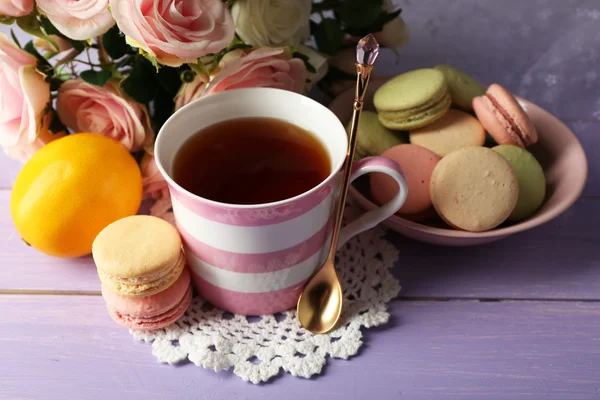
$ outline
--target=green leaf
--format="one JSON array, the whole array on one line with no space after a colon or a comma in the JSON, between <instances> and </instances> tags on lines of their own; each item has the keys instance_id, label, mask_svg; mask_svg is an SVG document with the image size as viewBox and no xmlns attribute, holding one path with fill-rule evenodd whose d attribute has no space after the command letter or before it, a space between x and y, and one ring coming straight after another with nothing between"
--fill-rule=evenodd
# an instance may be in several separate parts
<instances>
[{"instance_id":1,"label":"green leaf","mask_svg":"<svg viewBox=\"0 0 600 400\"><path fill-rule=\"evenodd\" d=\"M308 72L312 73L316 73L317 71L314 67L310 62L310 58L308 56L297 51L292 52L292 57L301 59L304 63L306 67Z\"/></svg>"},{"instance_id":2,"label":"green leaf","mask_svg":"<svg viewBox=\"0 0 600 400\"><path fill-rule=\"evenodd\" d=\"M41 24L37 14L38 13L34 12L26 16L17 19L17 25L25 32L31 35L39 38L48 42L58 51L59 49L58 45L55 40L48 35L44 31Z\"/></svg>"},{"instance_id":3,"label":"green leaf","mask_svg":"<svg viewBox=\"0 0 600 400\"><path fill-rule=\"evenodd\" d=\"M107 53L111 58L115 60L120 58L127 54L131 49L126 42L125 36L121 34L121 33L117 25L115 25L107 32L102 36L102 43Z\"/></svg>"},{"instance_id":4,"label":"green leaf","mask_svg":"<svg viewBox=\"0 0 600 400\"><path fill-rule=\"evenodd\" d=\"M13 29L11 29L11 36L14 43L21 49L22 49L22 47L18 39L15 34Z\"/></svg>"},{"instance_id":5,"label":"green leaf","mask_svg":"<svg viewBox=\"0 0 600 400\"><path fill-rule=\"evenodd\" d=\"M116 69L117 68L121 68L130 65L134 64L136 60L136 56L129 56L127 57L115 64Z\"/></svg>"},{"instance_id":6,"label":"green leaf","mask_svg":"<svg viewBox=\"0 0 600 400\"><path fill-rule=\"evenodd\" d=\"M349 74L333 66L329 66L328 72L324 78L324 80L336 81L341 80L356 80L356 76L354 75Z\"/></svg>"},{"instance_id":7,"label":"green leaf","mask_svg":"<svg viewBox=\"0 0 600 400\"><path fill-rule=\"evenodd\" d=\"M49 127L49 129L50 133L55 134L62 132L68 133L68 129L67 128L61 121L59 117L57 112L51 107L53 103L49 102L51 111L50 110L51 117L50 115L51 121Z\"/></svg>"},{"instance_id":8,"label":"green leaf","mask_svg":"<svg viewBox=\"0 0 600 400\"><path fill-rule=\"evenodd\" d=\"M375 22L377 18L383 11L382 5L376 2L367 6L365 4L365 0L345 0L337 10L344 25L349 28L363 28L371 26Z\"/></svg>"},{"instance_id":9,"label":"green leaf","mask_svg":"<svg viewBox=\"0 0 600 400\"><path fill-rule=\"evenodd\" d=\"M22 49L26 51L34 56L37 60L37 64L36 68L41 72L46 75L53 75L53 68L51 64L39 53L33 44L30 40Z\"/></svg>"},{"instance_id":10,"label":"green leaf","mask_svg":"<svg viewBox=\"0 0 600 400\"><path fill-rule=\"evenodd\" d=\"M369 26L364 28L347 28L345 33L355 36L363 36L370 33L380 32L383 28L385 24L399 16L402 10L398 10L391 13L383 12L379 15L375 21Z\"/></svg>"},{"instance_id":11,"label":"green leaf","mask_svg":"<svg viewBox=\"0 0 600 400\"><path fill-rule=\"evenodd\" d=\"M63 36L55 26L51 23L49 19L44 16L40 17L40 22L44 30L47 35L56 35Z\"/></svg>"},{"instance_id":12,"label":"green leaf","mask_svg":"<svg viewBox=\"0 0 600 400\"><path fill-rule=\"evenodd\" d=\"M319 13L331 10L336 8L340 5L341 1L339 0L325 0L318 3L313 3L312 6L312 13Z\"/></svg>"},{"instance_id":13,"label":"green leaf","mask_svg":"<svg viewBox=\"0 0 600 400\"><path fill-rule=\"evenodd\" d=\"M8 25L12 25L14 23L15 19L14 17L4 16L0 16L0 24Z\"/></svg>"},{"instance_id":14,"label":"green leaf","mask_svg":"<svg viewBox=\"0 0 600 400\"><path fill-rule=\"evenodd\" d=\"M225 50L226 51L231 51L231 48L237 45L241 44L245 44L243 40L236 34L235 34L233 39L232 40L228 45Z\"/></svg>"},{"instance_id":15,"label":"green leaf","mask_svg":"<svg viewBox=\"0 0 600 400\"><path fill-rule=\"evenodd\" d=\"M112 72L107 70L96 71L94 70L86 70L88 71L83 71L80 75L83 80L91 84L96 85L101 87L105 85L108 80L112 77Z\"/></svg>"},{"instance_id":16,"label":"green leaf","mask_svg":"<svg viewBox=\"0 0 600 400\"><path fill-rule=\"evenodd\" d=\"M227 48L227 52L226 50L223 55L224 55L229 52L239 49L244 49L242 50L250 49L254 46L243 43L237 43Z\"/></svg>"},{"instance_id":17,"label":"green leaf","mask_svg":"<svg viewBox=\"0 0 600 400\"><path fill-rule=\"evenodd\" d=\"M369 27L369 32L379 32L383 29L384 25L398 17L401 13L401 9L391 13L382 12L373 23Z\"/></svg>"},{"instance_id":18,"label":"green leaf","mask_svg":"<svg viewBox=\"0 0 600 400\"><path fill-rule=\"evenodd\" d=\"M159 70L158 77L158 81L162 89L173 97L176 95L182 83L180 76L180 71L176 68L168 67L164 67Z\"/></svg>"},{"instance_id":19,"label":"green leaf","mask_svg":"<svg viewBox=\"0 0 600 400\"><path fill-rule=\"evenodd\" d=\"M188 65L194 73L201 76L204 80L208 81L209 79L209 74L210 76L209 70L205 64L201 61L199 59L199 62L195 64L188 64Z\"/></svg>"},{"instance_id":20,"label":"green leaf","mask_svg":"<svg viewBox=\"0 0 600 400\"><path fill-rule=\"evenodd\" d=\"M174 96L172 96L161 86L159 85L153 98L153 102L152 127L154 132L158 132L162 126L171 115L174 111L175 105L174 100Z\"/></svg>"},{"instance_id":21,"label":"green leaf","mask_svg":"<svg viewBox=\"0 0 600 400\"><path fill-rule=\"evenodd\" d=\"M32 41L29 41L25 46L23 49L37 58L38 60L43 58L34 46Z\"/></svg>"},{"instance_id":22,"label":"green leaf","mask_svg":"<svg viewBox=\"0 0 600 400\"><path fill-rule=\"evenodd\" d=\"M157 72L158 72L161 67L161 66L153 55L141 49L139 49L139 54L147 60L154 68L156 73Z\"/></svg>"},{"instance_id":23,"label":"green leaf","mask_svg":"<svg viewBox=\"0 0 600 400\"><path fill-rule=\"evenodd\" d=\"M74 40L67 38L73 47L73 48L79 52L82 52L85 48L85 42Z\"/></svg>"},{"instance_id":24,"label":"green leaf","mask_svg":"<svg viewBox=\"0 0 600 400\"><path fill-rule=\"evenodd\" d=\"M63 82L64 84L64 80L58 78L48 77L47 76L46 80L50 85L50 90L53 92L59 90L59 89Z\"/></svg>"},{"instance_id":25,"label":"green leaf","mask_svg":"<svg viewBox=\"0 0 600 400\"><path fill-rule=\"evenodd\" d=\"M332 55L336 53L344 44L344 34L340 22L334 19L326 18L320 22L314 34L318 49L324 53Z\"/></svg>"},{"instance_id":26,"label":"green leaf","mask_svg":"<svg viewBox=\"0 0 600 400\"><path fill-rule=\"evenodd\" d=\"M311 20L309 22L310 27L310 31L312 35L314 35L318 28L318 24L315 21Z\"/></svg>"},{"instance_id":27,"label":"green leaf","mask_svg":"<svg viewBox=\"0 0 600 400\"><path fill-rule=\"evenodd\" d=\"M137 56L135 63L128 77L127 77L121 82L121 86L126 93L136 101L143 104L150 102L154 97L157 91L159 85L157 81L157 73L155 68L149 60L141 56Z\"/></svg>"}]
</instances>

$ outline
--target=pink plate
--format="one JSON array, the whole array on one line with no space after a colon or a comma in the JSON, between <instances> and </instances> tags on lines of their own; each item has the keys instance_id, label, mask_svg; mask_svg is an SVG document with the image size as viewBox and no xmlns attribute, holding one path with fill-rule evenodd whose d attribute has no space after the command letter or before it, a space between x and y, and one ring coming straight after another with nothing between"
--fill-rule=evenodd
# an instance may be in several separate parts
<instances>
[{"instance_id":1,"label":"pink plate","mask_svg":"<svg viewBox=\"0 0 600 400\"><path fill-rule=\"evenodd\" d=\"M539 142L528 148L543 166L547 182L547 196L543 205L534 216L520 223L509 225L504 225L486 232L469 232L452 229L442 223L424 224L410 221L395 215L383 223L390 228L410 238L439 245L456 246L469 246L492 242L541 225L557 217L571 206L580 196L586 183L588 171L587 159L583 148L572 131L554 116L534 104L522 99L518 100L531 118L539 133ZM351 118L354 93L354 87L343 92L330 103L329 107L338 117L345 126ZM371 201L367 182L364 182L350 186L349 192L362 206L369 210L378 206ZM373 104L373 94L388 78L371 79L365 102L365 110L375 111Z\"/></svg>"}]
</instances>

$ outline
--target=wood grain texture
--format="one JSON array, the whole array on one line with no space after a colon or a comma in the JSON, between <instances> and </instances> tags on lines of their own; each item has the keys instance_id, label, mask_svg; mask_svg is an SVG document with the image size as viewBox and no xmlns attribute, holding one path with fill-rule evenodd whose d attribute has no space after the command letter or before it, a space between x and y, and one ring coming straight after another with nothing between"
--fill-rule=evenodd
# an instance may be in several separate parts
<instances>
[{"instance_id":1,"label":"wood grain texture","mask_svg":"<svg viewBox=\"0 0 600 400\"><path fill-rule=\"evenodd\" d=\"M420 297L573 299L600 299L600 261L598 250L600 246L600 199L582 199L561 216L542 227L488 245L466 248L438 247L409 240L394 233L389 234L391 239L399 248L401 257L395 271L403 287L401 296ZM0 192L0 266L0 291L29 290L64 291L98 291L100 286L92 259L88 257L82 259L66 260L48 257L26 246L19 238L8 215L8 192Z\"/></svg>"},{"instance_id":2,"label":"wood grain texture","mask_svg":"<svg viewBox=\"0 0 600 400\"><path fill-rule=\"evenodd\" d=\"M24 164L16 160L12 159L8 157L2 152L0 154L0 190L5 190L11 188L16 178L18 173Z\"/></svg>"},{"instance_id":3,"label":"wood grain texture","mask_svg":"<svg viewBox=\"0 0 600 400\"><path fill-rule=\"evenodd\" d=\"M520 299L600 299L600 199L582 199L562 215L545 225L491 244L466 248L436 247L407 239L395 233L390 235L392 241L400 250L401 259L394 272L403 286L401 296L414 297Z\"/></svg>"},{"instance_id":4,"label":"wood grain texture","mask_svg":"<svg viewBox=\"0 0 600 400\"><path fill-rule=\"evenodd\" d=\"M272 383L259 386L250 385L228 372L216 373L191 365L171 366L158 364L152 355L150 346L134 340L125 329L115 324L107 314L101 297L45 296L13 296L0 296L0 377L0 398L13 400L104 399L136 400L193 399L290 399L327 398L332 400L373 398L382 399L568 399L572 400L597 398L600 392L600 303L504 302L500 303L460 302L422 302L394 301L391 306L393 318L386 328L366 332L365 345L359 357L350 361L330 360L323 376L310 380L283 375Z\"/></svg>"}]
</instances>

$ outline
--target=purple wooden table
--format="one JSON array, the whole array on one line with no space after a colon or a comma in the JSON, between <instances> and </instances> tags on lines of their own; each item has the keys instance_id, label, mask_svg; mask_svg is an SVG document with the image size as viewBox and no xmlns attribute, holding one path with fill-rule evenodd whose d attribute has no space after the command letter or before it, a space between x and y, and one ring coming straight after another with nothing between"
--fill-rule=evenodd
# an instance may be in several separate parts
<instances>
[{"instance_id":1,"label":"purple wooden table","mask_svg":"<svg viewBox=\"0 0 600 400\"><path fill-rule=\"evenodd\" d=\"M99 283L90 257L67 262L43 256L23 245L14 229L8 212L9 190L20 165L0 155L0 365L0 399L212 399L361 399L370 397L380 399L600 399L600 209L600 45L600 9L597 0L423 1L401 1L412 33L412 43L401 51L400 64L390 52L379 61L378 74L383 75L444 62L464 68L486 83L498 82L556 115L571 127L586 148L590 164L590 177L582 199L560 217L545 226L496 243L474 248L442 248L414 242L394 234L389 235L401 252L401 263L394 269L403 287L400 298L390 304L392 319L385 328L366 331L364 350L350 361L330 360L322 376L307 380L283 375L266 385L254 386L229 373L215 373L187 364L178 367L157 364L148 344L138 342L109 318L98 295Z\"/></svg>"}]
</instances>

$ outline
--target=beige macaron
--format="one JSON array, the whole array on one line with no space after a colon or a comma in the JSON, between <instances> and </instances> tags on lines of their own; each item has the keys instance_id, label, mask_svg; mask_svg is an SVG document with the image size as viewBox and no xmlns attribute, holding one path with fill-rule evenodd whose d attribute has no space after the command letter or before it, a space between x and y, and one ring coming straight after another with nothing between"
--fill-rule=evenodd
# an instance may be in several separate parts
<instances>
[{"instance_id":1,"label":"beige macaron","mask_svg":"<svg viewBox=\"0 0 600 400\"><path fill-rule=\"evenodd\" d=\"M483 146L486 138L484 129L482 125L476 118L465 112L451 108L443 117L429 125L419 129L414 130L410 132L410 142L428 149L438 155L439 157L443 157L459 148L471 146Z\"/></svg>"},{"instance_id":2,"label":"beige macaron","mask_svg":"<svg viewBox=\"0 0 600 400\"><path fill-rule=\"evenodd\" d=\"M133 297L148 296L163 291L172 285L179 277L184 269L185 263L180 235L173 225L159 218L142 215L137 215L121 219L109 225L99 233L93 243L92 252L100 280L110 290L120 295Z\"/></svg>"},{"instance_id":3,"label":"beige macaron","mask_svg":"<svg viewBox=\"0 0 600 400\"><path fill-rule=\"evenodd\" d=\"M449 154L439 162L433 172L430 185L432 202L437 212L443 220L453 227L467 231L478 232L490 230L503 223L509 216L516 206L519 195L519 188L517 176L508 161L498 153L488 148L471 146L459 149Z\"/></svg>"}]
</instances>

